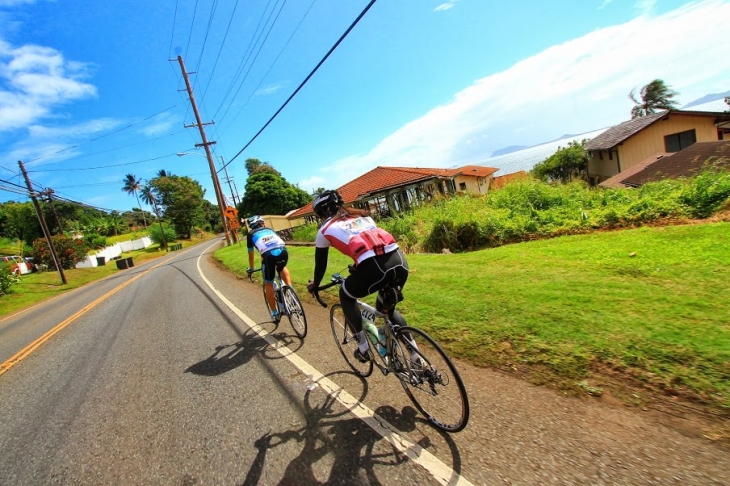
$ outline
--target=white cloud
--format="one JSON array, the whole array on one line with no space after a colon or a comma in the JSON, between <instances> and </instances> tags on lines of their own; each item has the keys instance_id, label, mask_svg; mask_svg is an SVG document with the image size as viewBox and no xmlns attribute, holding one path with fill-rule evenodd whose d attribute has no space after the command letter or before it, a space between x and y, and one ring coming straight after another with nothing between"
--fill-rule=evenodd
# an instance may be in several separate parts
<instances>
[{"instance_id":1,"label":"white cloud","mask_svg":"<svg viewBox=\"0 0 730 486\"><path fill-rule=\"evenodd\" d=\"M602 4L598 7L598 10L602 10L606 8L607 6L611 4L613 0L603 0Z\"/></svg>"},{"instance_id":2,"label":"white cloud","mask_svg":"<svg viewBox=\"0 0 730 486\"><path fill-rule=\"evenodd\" d=\"M633 7L636 12L640 15L649 15L652 13L657 2L657 0L637 0Z\"/></svg>"},{"instance_id":3,"label":"white cloud","mask_svg":"<svg viewBox=\"0 0 730 486\"><path fill-rule=\"evenodd\" d=\"M52 110L55 106L68 102L96 96L97 92L95 86L82 81L89 76L89 65L65 60L62 54L54 49L42 46L30 45L15 47L0 39L0 132L25 128L42 119L51 116Z\"/></svg>"},{"instance_id":4,"label":"white cloud","mask_svg":"<svg viewBox=\"0 0 730 486\"><path fill-rule=\"evenodd\" d=\"M379 165L423 167L448 167L482 161L495 150L512 145L533 145L555 139L567 133L582 133L613 125L629 119L632 105L627 96L632 88L641 86L658 77L680 93L678 102L685 104L708 93L725 91L730 85L730 72L721 60L727 58L726 19L730 17L730 1L709 0L690 4L660 16L652 17L641 15L626 23L598 30L576 39L555 46L517 63L505 71L482 78L456 94L448 103L434 108L423 116L409 122L383 140L365 154L355 154L334 162L311 177L326 176L330 186L336 187ZM642 7L651 8L653 1L640 2ZM301 186L306 189L312 188L302 181Z\"/></svg>"},{"instance_id":5,"label":"white cloud","mask_svg":"<svg viewBox=\"0 0 730 486\"><path fill-rule=\"evenodd\" d=\"M448 10L455 6L455 5L458 0L454 0L441 4L434 9L434 12Z\"/></svg>"}]
</instances>

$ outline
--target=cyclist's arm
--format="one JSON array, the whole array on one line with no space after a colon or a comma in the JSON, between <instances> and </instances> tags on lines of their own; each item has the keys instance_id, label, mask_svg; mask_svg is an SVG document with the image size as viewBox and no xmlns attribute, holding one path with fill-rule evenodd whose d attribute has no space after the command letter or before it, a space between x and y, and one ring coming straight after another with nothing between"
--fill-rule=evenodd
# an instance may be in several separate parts
<instances>
[{"instance_id":1,"label":"cyclist's arm","mask_svg":"<svg viewBox=\"0 0 730 486\"><path fill-rule=\"evenodd\" d=\"M252 248L248 248L248 252L249 268L252 269L254 268L254 249Z\"/></svg>"},{"instance_id":2,"label":"cyclist's arm","mask_svg":"<svg viewBox=\"0 0 730 486\"><path fill-rule=\"evenodd\" d=\"M327 268L328 259L328 255L329 247L317 247L315 250L315 265L313 283L314 281L314 287L318 287L320 283L323 278Z\"/></svg>"}]
</instances>

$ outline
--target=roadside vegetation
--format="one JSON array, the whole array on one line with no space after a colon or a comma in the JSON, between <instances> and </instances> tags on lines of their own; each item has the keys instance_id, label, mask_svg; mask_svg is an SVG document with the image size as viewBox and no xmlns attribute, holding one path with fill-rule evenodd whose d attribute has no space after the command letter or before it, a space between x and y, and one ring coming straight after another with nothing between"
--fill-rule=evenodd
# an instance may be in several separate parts
<instances>
[{"instance_id":1,"label":"roadside vegetation","mask_svg":"<svg viewBox=\"0 0 730 486\"><path fill-rule=\"evenodd\" d=\"M477 365L493 367L521 374L536 384L546 384L569 392L601 395L607 391L637 405L650 398L636 390L688 399L730 417L730 307L726 304L730 283L730 172L711 168L694 178L656 182L637 189L594 189L580 182L559 183L549 168L539 176L516 181L483 197L462 196L441 200L396 217L381 220L380 224L394 235L409 254L411 273L401 308L410 323L429 331L452 355ZM316 305L306 294L305 284L312 275L314 250L310 247L289 247L292 277L300 295ZM244 277L247 264L245 253L229 246L214 254L227 266ZM313 241L318 225L310 224L294 230L295 241ZM332 250L328 272L346 272L348 260Z\"/></svg>"},{"instance_id":2,"label":"roadside vegetation","mask_svg":"<svg viewBox=\"0 0 730 486\"><path fill-rule=\"evenodd\" d=\"M561 237L460 254L408 254L411 273L405 292L406 299L398 306L410 323L431 333L453 356L483 367L493 367L516 373L537 384L545 384L571 393L601 395L607 390L628 402L640 405L650 397L636 390L691 399L727 415L730 411L730 306L726 305L730 287L730 245L717 243L730 240L730 222L658 227ZM306 283L313 273L314 249L310 247L290 247L289 268L298 293L307 302L318 305L306 292ZM214 256L244 279L247 262L246 251L234 246L218 250ZM347 272L348 259L332 250L327 274ZM325 299L336 303L337 295L332 291Z\"/></svg>"}]
</instances>

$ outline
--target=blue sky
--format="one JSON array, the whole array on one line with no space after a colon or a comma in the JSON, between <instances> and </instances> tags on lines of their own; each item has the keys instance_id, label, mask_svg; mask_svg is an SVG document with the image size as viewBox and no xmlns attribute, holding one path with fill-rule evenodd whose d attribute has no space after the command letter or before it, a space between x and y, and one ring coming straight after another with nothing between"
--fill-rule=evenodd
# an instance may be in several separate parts
<instances>
[{"instance_id":1,"label":"blue sky","mask_svg":"<svg viewBox=\"0 0 730 486\"><path fill-rule=\"evenodd\" d=\"M200 137L196 129L183 127L195 123L176 56L183 56L202 115L213 148L219 169L223 160L240 194L246 181L245 158L254 157L270 163L290 181L305 189L336 187L377 166L449 167L475 163L487 165L491 153L507 146L539 144L566 135L593 131L628 120L632 104L626 94L659 77L679 93L681 105L708 94L730 90L726 23L730 15L730 0L678 1L669 0L495 1L473 0L379 0L288 105L245 151L241 152L364 9L370 0L177 1L0 0L0 179L22 185L17 160L23 160L36 187L51 188L64 197L109 210L129 210L137 201L120 190L126 173L149 180L161 169L200 180L209 200L215 200L207 160L195 154L177 158L176 152L194 153ZM24 196L2 190L0 200L27 200ZM224 193L230 198L228 184L222 179Z\"/></svg>"}]
</instances>

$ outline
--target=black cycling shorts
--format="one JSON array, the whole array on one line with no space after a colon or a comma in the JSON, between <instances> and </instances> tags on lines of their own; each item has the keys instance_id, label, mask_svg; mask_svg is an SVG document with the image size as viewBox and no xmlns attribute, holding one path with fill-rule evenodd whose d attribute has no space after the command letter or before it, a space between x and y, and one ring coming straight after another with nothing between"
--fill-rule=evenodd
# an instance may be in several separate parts
<instances>
[{"instance_id":1,"label":"black cycling shorts","mask_svg":"<svg viewBox=\"0 0 730 486\"><path fill-rule=\"evenodd\" d=\"M394 283L400 286L404 286L408 277L409 269L404 254L399 249L389 253L368 258L357 265L355 273L348 276L342 286L344 293L354 299L362 298L383 288L386 284Z\"/></svg>"},{"instance_id":2,"label":"black cycling shorts","mask_svg":"<svg viewBox=\"0 0 730 486\"><path fill-rule=\"evenodd\" d=\"M262 274L265 282L272 282L274 279L276 270L281 272L288 262L288 253L286 248L277 248L264 253L262 256Z\"/></svg>"}]
</instances>

